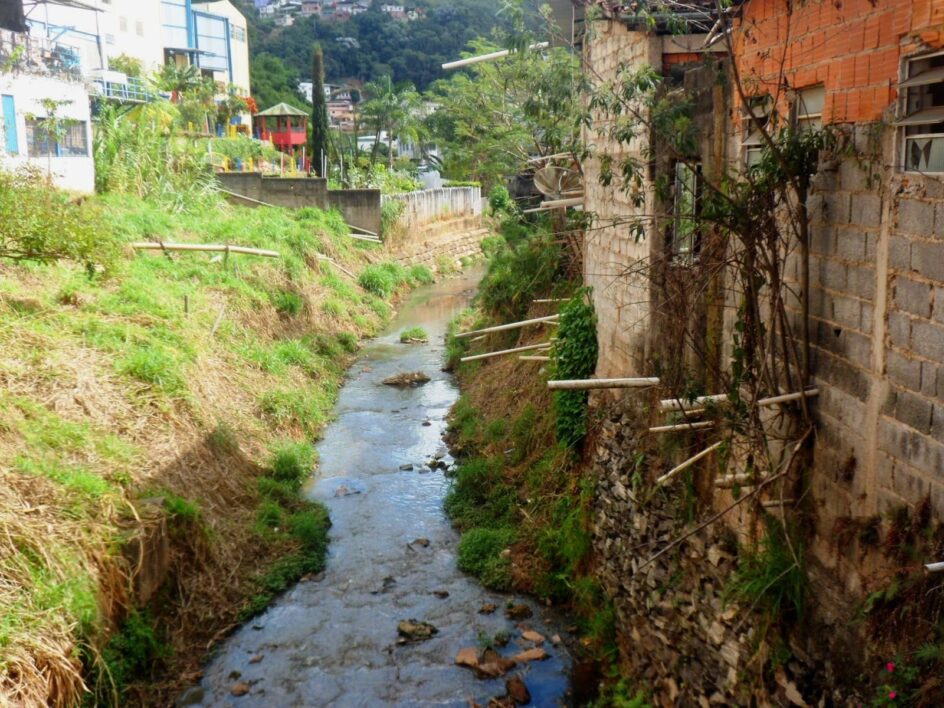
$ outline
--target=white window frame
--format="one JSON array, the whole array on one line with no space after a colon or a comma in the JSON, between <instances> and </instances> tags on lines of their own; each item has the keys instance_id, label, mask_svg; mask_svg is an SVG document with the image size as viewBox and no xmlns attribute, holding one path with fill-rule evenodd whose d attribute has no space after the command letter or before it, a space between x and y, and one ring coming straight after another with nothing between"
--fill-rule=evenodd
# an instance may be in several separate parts
<instances>
[{"instance_id":1,"label":"white window frame","mask_svg":"<svg viewBox=\"0 0 944 708\"><path fill-rule=\"evenodd\" d=\"M944 85L944 50L907 58L903 61L901 74L902 78L899 84L899 119L896 123L900 145L900 169L904 172L943 175L944 170L923 170L918 167L910 167L908 160L910 148L917 141L924 141L929 152L932 145L931 141L940 141L944 146L944 100L928 105L923 104L931 97L926 94L926 87L939 84ZM939 65L921 66L925 62L932 62Z\"/></svg>"},{"instance_id":2,"label":"white window frame","mask_svg":"<svg viewBox=\"0 0 944 708\"><path fill-rule=\"evenodd\" d=\"M763 138L762 133L769 123L774 112L773 99L769 94L747 97L749 105L742 108L743 139L741 143L741 155L744 168L748 169L754 165L760 157L767 143ZM752 113L760 124L759 128L751 117Z\"/></svg>"},{"instance_id":3,"label":"white window frame","mask_svg":"<svg viewBox=\"0 0 944 708\"><path fill-rule=\"evenodd\" d=\"M822 129L823 124L823 115L826 99L826 90L824 84L819 84L797 89L796 88L793 115L794 126L799 133Z\"/></svg>"}]
</instances>

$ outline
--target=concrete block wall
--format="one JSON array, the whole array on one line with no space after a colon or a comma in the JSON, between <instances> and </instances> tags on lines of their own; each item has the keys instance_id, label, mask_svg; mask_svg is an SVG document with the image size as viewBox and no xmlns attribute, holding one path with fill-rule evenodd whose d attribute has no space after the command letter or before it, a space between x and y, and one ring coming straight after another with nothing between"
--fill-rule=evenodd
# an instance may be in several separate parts
<instances>
[{"instance_id":1,"label":"concrete block wall","mask_svg":"<svg viewBox=\"0 0 944 708\"><path fill-rule=\"evenodd\" d=\"M595 214L595 220L584 239L584 283L593 288L593 302L597 313L600 350L596 374L600 377L630 376L644 373L648 348L650 281L648 276L650 245L648 236L637 240L629 220L635 215L652 214L653 198L650 192L644 195L645 206L636 209L630 196L619 185L619 162L624 156L641 157L648 138L644 134L626 148L608 137L607 132L611 125L605 116L595 115L586 137L596 154L583 163L585 187L585 209ZM631 31L618 21L600 20L592 24L593 41L586 42L584 58L590 68L588 75L593 82L612 80L621 66L658 65L662 49L662 39ZM600 185L601 165L598 153L605 153L612 157L614 179L610 186Z\"/></svg>"}]
</instances>

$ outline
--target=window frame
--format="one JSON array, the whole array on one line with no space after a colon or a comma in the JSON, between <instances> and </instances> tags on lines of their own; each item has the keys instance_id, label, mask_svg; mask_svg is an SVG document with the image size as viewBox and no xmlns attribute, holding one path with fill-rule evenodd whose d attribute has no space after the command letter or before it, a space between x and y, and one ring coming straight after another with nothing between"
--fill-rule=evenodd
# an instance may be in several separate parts
<instances>
[{"instance_id":1,"label":"window frame","mask_svg":"<svg viewBox=\"0 0 944 708\"><path fill-rule=\"evenodd\" d=\"M927 141L928 157L934 141L941 141L944 145L944 97L938 97L938 102L928 106L912 107L922 93L926 93L929 86L940 86L938 92L944 94L944 51L937 51L903 58L898 86L899 117L895 124L897 128L897 137L900 143L898 165L901 172L929 175L944 175L944 166L937 170L923 170L918 166L913 167L909 165L909 147L917 140ZM923 70L915 70L914 66L923 62L933 62L930 66ZM909 133L910 129L919 129L919 132ZM925 80L915 81L924 75ZM933 126L939 126L937 130L933 130ZM932 64L937 59L937 65Z\"/></svg>"},{"instance_id":2,"label":"window frame","mask_svg":"<svg viewBox=\"0 0 944 708\"><path fill-rule=\"evenodd\" d=\"M827 94L825 84L816 84L796 89L792 109L792 123L795 130L799 133L822 129ZM804 95L809 96L813 91L817 92L822 91L822 104L818 111L807 111L808 100Z\"/></svg>"},{"instance_id":3,"label":"window frame","mask_svg":"<svg viewBox=\"0 0 944 708\"><path fill-rule=\"evenodd\" d=\"M704 182L701 161L686 162L678 159L673 166L672 216L666 244L670 262L675 265L692 267L697 263L701 245L701 232L698 226L698 217L700 213ZM688 190L692 195L690 213L682 215L683 203L679 198L686 181L693 187ZM680 237L682 219L691 220L691 231L683 237ZM691 176L690 182L681 177L680 170L687 170ZM684 239L685 247L681 246Z\"/></svg>"},{"instance_id":4,"label":"window frame","mask_svg":"<svg viewBox=\"0 0 944 708\"><path fill-rule=\"evenodd\" d=\"M767 143L759 136L770 122L774 113L773 97L769 94L746 97L749 105L742 106L742 127L741 158L744 169L749 169L757 163L752 161L751 154L756 153L760 158ZM752 112L757 121L751 118Z\"/></svg>"},{"instance_id":5,"label":"window frame","mask_svg":"<svg viewBox=\"0 0 944 708\"><path fill-rule=\"evenodd\" d=\"M68 120L62 142L55 140L40 123L46 119L41 117L33 118L27 117L26 122L26 155L30 158L87 158L91 156L89 149L88 125L87 121L76 119L63 119ZM38 141L45 146L39 151L34 151ZM37 136L37 131L45 133L45 137ZM81 136L81 141L75 141L76 136Z\"/></svg>"}]
</instances>

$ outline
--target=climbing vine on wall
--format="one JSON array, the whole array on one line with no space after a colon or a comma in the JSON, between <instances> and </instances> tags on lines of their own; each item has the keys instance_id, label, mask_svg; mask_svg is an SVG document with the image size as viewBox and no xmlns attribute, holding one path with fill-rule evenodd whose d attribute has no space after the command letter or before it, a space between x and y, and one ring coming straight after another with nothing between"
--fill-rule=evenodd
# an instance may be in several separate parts
<instances>
[{"instance_id":1,"label":"climbing vine on wall","mask_svg":"<svg viewBox=\"0 0 944 708\"><path fill-rule=\"evenodd\" d=\"M596 316L589 298L589 288L582 288L561 308L557 342L554 349L555 375L557 379L585 379L592 375L596 366L598 351L596 332ZM580 446L586 434L588 393L584 391L556 391L554 399L557 435L559 441L571 447Z\"/></svg>"}]
</instances>

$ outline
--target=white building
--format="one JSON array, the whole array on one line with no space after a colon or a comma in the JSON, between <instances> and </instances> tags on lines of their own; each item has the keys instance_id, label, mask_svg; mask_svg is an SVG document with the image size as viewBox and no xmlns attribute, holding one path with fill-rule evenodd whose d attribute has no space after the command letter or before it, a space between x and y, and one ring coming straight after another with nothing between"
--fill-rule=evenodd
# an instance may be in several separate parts
<instances>
[{"instance_id":1,"label":"white building","mask_svg":"<svg viewBox=\"0 0 944 708\"><path fill-rule=\"evenodd\" d=\"M56 186L72 191L87 193L93 192L95 187L95 169L91 149L92 141L90 103L87 89L81 81L52 76L6 73L0 75L0 108L2 115L0 126L0 169L11 170L30 165L47 174Z\"/></svg>"}]
</instances>

